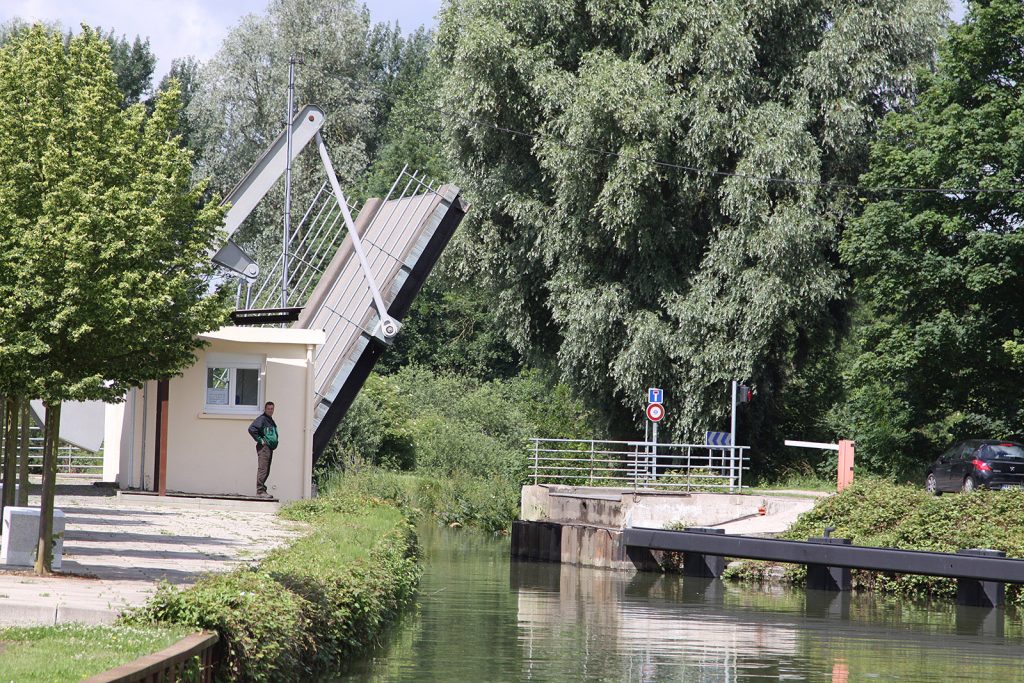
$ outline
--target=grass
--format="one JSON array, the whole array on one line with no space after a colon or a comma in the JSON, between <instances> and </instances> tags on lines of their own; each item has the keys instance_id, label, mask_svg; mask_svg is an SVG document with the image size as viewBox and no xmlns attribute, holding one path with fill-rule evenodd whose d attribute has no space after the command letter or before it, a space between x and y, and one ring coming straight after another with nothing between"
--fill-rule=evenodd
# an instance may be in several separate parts
<instances>
[{"instance_id":1,"label":"grass","mask_svg":"<svg viewBox=\"0 0 1024 683\"><path fill-rule=\"evenodd\" d=\"M754 481L751 488L745 490L756 493L769 493L780 490L805 490L825 492L834 492L836 488L836 481L829 479L823 479L813 474L795 473L788 473L776 479L766 479Z\"/></svg>"},{"instance_id":2,"label":"grass","mask_svg":"<svg viewBox=\"0 0 1024 683\"><path fill-rule=\"evenodd\" d=\"M16 627L0 629L0 680L22 683L54 683L64 681L79 681L86 677L100 673L173 645L193 630L177 626L159 626L133 627L125 626L103 627L68 624L42 627Z\"/></svg>"}]
</instances>

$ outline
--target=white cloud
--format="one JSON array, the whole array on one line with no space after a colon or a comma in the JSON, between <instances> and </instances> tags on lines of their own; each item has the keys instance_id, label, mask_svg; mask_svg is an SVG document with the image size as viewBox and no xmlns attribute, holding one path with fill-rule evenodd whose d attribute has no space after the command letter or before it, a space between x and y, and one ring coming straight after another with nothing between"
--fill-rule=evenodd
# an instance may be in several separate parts
<instances>
[{"instance_id":1,"label":"white cloud","mask_svg":"<svg viewBox=\"0 0 1024 683\"><path fill-rule=\"evenodd\" d=\"M263 13L269 0L0 0L0 23L18 17L30 21L56 21L69 28L77 28L82 22L134 38L135 34L150 39L151 48L158 59L155 76L157 82L169 68L172 60L190 55L204 61L213 56L228 33L246 14ZM403 29L407 31L423 23L433 24L432 18L440 6L442 0L365 0L374 21L399 21Z\"/></svg>"},{"instance_id":2,"label":"white cloud","mask_svg":"<svg viewBox=\"0 0 1024 683\"><path fill-rule=\"evenodd\" d=\"M31 21L58 21L66 27L77 28L82 22L132 37L137 35L150 40L151 49L158 58L156 78L165 73L173 59L190 55L205 60L212 56L231 27L246 13L263 11L266 0L235 0L231 2L213 2L205 0L7 0L0 9L0 22L16 17Z\"/></svg>"}]
</instances>

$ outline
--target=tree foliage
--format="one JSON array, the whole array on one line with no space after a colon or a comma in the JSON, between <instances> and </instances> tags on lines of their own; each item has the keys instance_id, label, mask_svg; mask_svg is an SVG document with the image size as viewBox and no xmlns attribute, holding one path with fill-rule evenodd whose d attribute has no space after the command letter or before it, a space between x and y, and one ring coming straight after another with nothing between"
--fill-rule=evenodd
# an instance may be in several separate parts
<instances>
[{"instance_id":1,"label":"tree foliage","mask_svg":"<svg viewBox=\"0 0 1024 683\"><path fill-rule=\"evenodd\" d=\"M638 415L644 386L665 386L676 432L694 435L719 424L727 409L728 379L750 378L760 395L754 411L770 411L801 359L800 347L812 346L834 317L827 306L842 295L834 248L850 208L838 191L820 188L818 182L854 182L862 168L877 119L910 92L914 67L930 59L943 22L945 4L937 0L726 1L634 0L597 3L560 0L452 0L444 10L439 35L439 59L449 64L440 99L456 174L475 207L462 228L465 273L487 286L510 339L522 352L537 351L556 359L565 380L599 406Z\"/></svg>"},{"instance_id":2,"label":"tree foliage","mask_svg":"<svg viewBox=\"0 0 1024 683\"><path fill-rule=\"evenodd\" d=\"M123 34L118 36L113 29L105 33L97 27L94 31L109 44L111 65L115 73L117 85L123 96L123 106L141 102L150 93L156 58L151 49L149 39L142 40L137 34L132 41ZM21 19L17 18L0 25L0 46L17 33L27 30L33 25ZM62 30L57 22L48 22L43 24L51 33ZM63 35L66 47L74 35L70 30Z\"/></svg>"},{"instance_id":3,"label":"tree foliage","mask_svg":"<svg viewBox=\"0 0 1024 683\"><path fill-rule=\"evenodd\" d=\"M845 371L852 395L839 410L860 416L860 420L836 418L878 463L895 459L904 470L925 463L955 438L970 436L1003 437L1024 432L1024 407L1020 399L1024 368L1012 359L1024 322L1021 294L1024 289L1024 195L992 192L905 193L873 199L845 235L840 250L854 277L856 295L865 311L852 336L858 352ZM888 116L872 149L867 184L952 188L1019 188L1024 177L1024 69L1020 43L1024 30L1024 6L1014 0L994 0L972 3L963 25L953 28L934 73L922 73L920 100L912 110ZM856 409L861 402L874 406L869 412ZM874 435L866 434L867 422L873 422Z\"/></svg>"},{"instance_id":4,"label":"tree foliage","mask_svg":"<svg viewBox=\"0 0 1024 683\"><path fill-rule=\"evenodd\" d=\"M217 239L223 212L213 204L202 205L203 185L191 185L191 156L171 134L177 120L178 102L175 88L160 97L150 118L140 103L124 109L105 39L87 27L65 45L61 36L37 25L0 48L0 327L0 376L16 385L14 393L51 400L119 400L127 389L150 379L169 377L194 362L195 336L223 322L223 302L207 296L206 277L212 272L208 252Z\"/></svg>"}]
</instances>

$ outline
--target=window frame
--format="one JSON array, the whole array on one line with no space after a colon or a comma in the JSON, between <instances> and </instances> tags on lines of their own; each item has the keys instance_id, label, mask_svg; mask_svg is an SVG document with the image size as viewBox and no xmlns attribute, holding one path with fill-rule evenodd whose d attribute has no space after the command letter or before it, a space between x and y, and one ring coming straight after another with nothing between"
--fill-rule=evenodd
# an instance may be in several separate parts
<instances>
[{"instance_id":1,"label":"window frame","mask_svg":"<svg viewBox=\"0 0 1024 683\"><path fill-rule=\"evenodd\" d=\"M265 390L266 369L265 364L265 356L254 354L231 354L210 352L206 354L206 359L203 377L203 414L238 415L255 415L261 412ZM257 369L257 390L256 403L252 405L241 405L234 403L237 383L237 373L239 369L248 370ZM208 402L209 396L209 374L212 369L229 369L228 384L228 404L212 404Z\"/></svg>"}]
</instances>

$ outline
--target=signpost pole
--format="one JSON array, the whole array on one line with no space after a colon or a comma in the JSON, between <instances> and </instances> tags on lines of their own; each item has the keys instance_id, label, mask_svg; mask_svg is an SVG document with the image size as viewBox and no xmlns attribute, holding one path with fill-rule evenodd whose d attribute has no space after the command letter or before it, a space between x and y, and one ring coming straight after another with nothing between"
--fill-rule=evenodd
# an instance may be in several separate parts
<instances>
[{"instance_id":1,"label":"signpost pole","mask_svg":"<svg viewBox=\"0 0 1024 683\"><path fill-rule=\"evenodd\" d=\"M645 419L645 428L644 447L645 461L649 461L651 447L650 446L650 427L651 423L649 419ZM640 467L639 458L635 468L633 477L634 479L634 489L639 478Z\"/></svg>"},{"instance_id":2,"label":"signpost pole","mask_svg":"<svg viewBox=\"0 0 1024 683\"><path fill-rule=\"evenodd\" d=\"M730 492L734 481L735 453L737 441L736 440L736 417L737 395L737 381L733 379L731 387L731 414L730 447L730 463L729 467L730 473Z\"/></svg>"},{"instance_id":3,"label":"signpost pole","mask_svg":"<svg viewBox=\"0 0 1024 683\"><path fill-rule=\"evenodd\" d=\"M657 463L658 455L657 451L658 435L658 422L652 422L652 444L653 448L652 469L652 476L655 481L657 478Z\"/></svg>"},{"instance_id":4,"label":"signpost pole","mask_svg":"<svg viewBox=\"0 0 1024 683\"><path fill-rule=\"evenodd\" d=\"M731 387L731 416L730 445L735 447L736 443L736 416L737 394L737 381L733 379Z\"/></svg>"}]
</instances>

